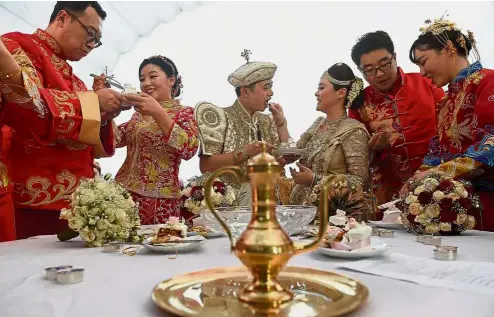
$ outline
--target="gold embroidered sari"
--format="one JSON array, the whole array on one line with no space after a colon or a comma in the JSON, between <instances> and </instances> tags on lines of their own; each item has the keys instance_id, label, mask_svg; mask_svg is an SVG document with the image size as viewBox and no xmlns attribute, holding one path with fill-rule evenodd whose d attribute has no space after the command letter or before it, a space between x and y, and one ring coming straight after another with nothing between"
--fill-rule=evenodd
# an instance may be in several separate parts
<instances>
[{"instance_id":1,"label":"gold embroidered sari","mask_svg":"<svg viewBox=\"0 0 494 317\"><path fill-rule=\"evenodd\" d=\"M312 185L295 184L292 190L290 198L290 204L308 204L308 199L313 188L323 177L327 176L336 178L346 175L352 175L359 178L363 187L368 186L369 176L369 157L367 144L369 140L369 135L364 125L353 119L348 118L346 115L336 120L329 121L320 116L305 133L301 137L297 144L297 148L303 148L307 149L300 159L300 163L313 171L316 175L315 179Z\"/></svg>"}]
</instances>

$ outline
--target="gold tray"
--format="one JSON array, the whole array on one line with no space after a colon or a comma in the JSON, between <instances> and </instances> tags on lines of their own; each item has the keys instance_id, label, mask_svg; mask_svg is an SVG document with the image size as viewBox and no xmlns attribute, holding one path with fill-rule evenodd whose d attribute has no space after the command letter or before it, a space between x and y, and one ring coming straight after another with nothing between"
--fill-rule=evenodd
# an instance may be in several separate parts
<instances>
[{"instance_id":1,"label":"gold tray","mask_svg":"<svg viewBox=\"0 0 494 317\"><path fill-rule=\"evenodd\" d=\"M367 287L357 281L345 276L330 272L308 268L288 267L281 272L277 279L282 285L293 292L295 296L293 300L282 305L274 311L260 311L237 300L237 296L242 287L251 280L251 276L245 267L230 267L228 268L218 268L189 273L171 278L162 282L155 287L152 294L152 298L157 305L168 312L179 316L224 317L234 316L239 317L262 316L277 317L310 317L314 316L323 317L331 317L344 315L355 310L365 302L369 293Z\"/></svg>"}]
</instances>

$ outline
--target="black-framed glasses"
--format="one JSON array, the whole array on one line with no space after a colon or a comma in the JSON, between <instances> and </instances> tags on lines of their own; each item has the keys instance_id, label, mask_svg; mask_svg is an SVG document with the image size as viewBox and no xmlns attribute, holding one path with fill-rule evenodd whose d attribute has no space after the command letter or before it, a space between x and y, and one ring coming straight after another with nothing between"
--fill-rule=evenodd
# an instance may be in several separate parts
<instances>
[{"instance_id":1,"label":"black-framed glasses","mask_svg":"<svg viewBox=\"0 0 494 317\"><path fill-rule=\"evenodd\" d=\"M86 44L88 44L94 42L94 48L97 48L101 46L102 44L101 40L98 38L96 36L89 28L78 19L75 15L68 11L64 11L73 18L82 26L85 31L86 35Z\"/></svg>"},{"instance_id":2,"label":"black-framed glasses","mask_svg":"<svg viewBox=\"0 0 494 317\"><path fill-rule=\"evenodd\" d=\"M379 70L384 73L390 69L395 58L396 54L393 54L389 62L387 62L379 66L373 68L369 68L365 69L364 70L359 68L360 71L367 77L371 77L376 75L378 70Z\"/></svg>"}]
</instances>

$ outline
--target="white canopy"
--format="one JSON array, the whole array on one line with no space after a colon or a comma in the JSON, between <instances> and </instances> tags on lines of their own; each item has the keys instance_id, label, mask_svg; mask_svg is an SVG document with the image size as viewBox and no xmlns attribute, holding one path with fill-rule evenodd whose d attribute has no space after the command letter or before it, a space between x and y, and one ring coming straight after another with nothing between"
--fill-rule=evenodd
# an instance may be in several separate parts
<instances>
[{"instance_id":1,"label":"white canopy","mask_svg":"<svg viewBox=\"0 0 494 317\"><path fill-rule=\"evenodd\" d=\"M114 2L100 1L101 6L108 13L103 25L103 36L102 41L104 45L92 52L88 57L77 63L75 69L80 77L85 74L84 70L104 72L107 65L109 72L113 71L121 55L129 52L138 45L141 38L149 36L158 25L171 22L181 12L192 9L202 3L198 1L184 1L150 2L146 1L132 2ZM48 25L49 19L55 5L56 1L41 1L37 2L31 1L5 1L0 3L0 34L16 31L30 33L39 28L43 29Z\"/></svg>"}]
</instances>

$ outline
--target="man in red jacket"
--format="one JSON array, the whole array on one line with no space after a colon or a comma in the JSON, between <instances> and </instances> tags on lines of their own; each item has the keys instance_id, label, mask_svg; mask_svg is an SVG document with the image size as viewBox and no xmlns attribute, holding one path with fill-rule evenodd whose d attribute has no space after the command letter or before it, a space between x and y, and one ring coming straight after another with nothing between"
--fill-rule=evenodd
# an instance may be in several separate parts
<instances>
[{"instance_id":1,"label":"man in red jacket","mask_svg":"<svg viewBox=\"0 0 494 317\"><path fill-rule=\"evenodd\" d=\"M55 234L67 228L67 221L59 219L61 209L67 207L72 194L82 178L92 178L94 174L93 164L94 158L113 155L115 149L111 119L120 113L121 96L112 90L103 88L96 91L88 91L83 83L73 72L68 61L79 61L101 44L101 27L106 14L96 1L76 2L57 2L47 28L30 34L16 32L3 35L1 39L10 54L20 66L20 70L14 70L12 65L0 65L0 90L3 95L0 123L10 126L13 131L9 157L10 163L9 178L14 187L15 221L17 239L46 234Z\"/></svg>"},{"instance_id":2,"label":"man in red jacket","mask_svg":"<svg viewBox=\"0 0 494 317\"><path fill-rule=\"evenodd\" d=\"M351 55L353 60L369 84L365 89L365 103L358 109L349 109L349 116L364 123L372 136L369 142L369 147L372 154L371 170L373 171L374 191L379 205L393 199L398 193L404 182L409 179L420 166L428 150L430 139L436 135L436 129L435 106L445 94L443 90L432 85L431 81L417 73L404 73L402 69L398 67L393 42L387 33L383 31L376 31L362 36L352 49Z\"/></svg>"}]
</instances>

